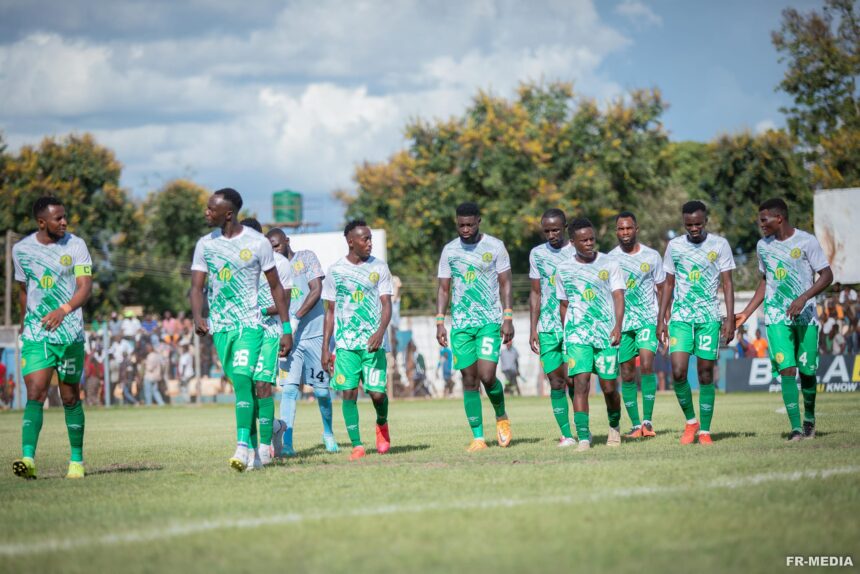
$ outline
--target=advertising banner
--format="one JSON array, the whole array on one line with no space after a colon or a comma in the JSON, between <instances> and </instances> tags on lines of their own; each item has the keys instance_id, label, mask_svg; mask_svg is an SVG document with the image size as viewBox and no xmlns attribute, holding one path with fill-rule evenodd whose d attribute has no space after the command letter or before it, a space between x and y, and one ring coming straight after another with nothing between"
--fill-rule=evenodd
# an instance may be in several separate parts
<instances>
[{"instance_id":1,"label":"advertising banner","mask_svg":"<svg viewBox=\"0 0 860 574\"><path fill-rule=\"evenodd\" d=\"M781 392L779 380L773 376L771 360L764 358L734 359L726 362L726 392ZM820 357L818 375L818 392L855 392L860 390L860 355L824 355Z\"/></svg>"}]
</instances>

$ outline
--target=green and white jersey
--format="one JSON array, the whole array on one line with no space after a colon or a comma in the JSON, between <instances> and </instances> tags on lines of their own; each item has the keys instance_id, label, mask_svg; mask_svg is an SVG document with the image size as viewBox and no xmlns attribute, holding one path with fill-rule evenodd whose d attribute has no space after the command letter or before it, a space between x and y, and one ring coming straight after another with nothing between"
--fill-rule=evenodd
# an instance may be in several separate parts
<instances>
[{"instance_id":1,"label":"green and white jersey","mask_svg":"<svg viewBox=\"0 0 860 574\"><path fill-rule=\"evenodd\" d=\"M278 314L270 315L266 313L267 309L274 306L274 300L271 293L271 288L264 273L260 273L258 292L258 303L262 316L262 323L265 337L280 337L283 332L282 324ZM274 259L280 282L282 286L285 290L292 290L290 270L290 263L288 259L279 253L273 252Z\"/></svg>"},{"instance_id":2,"label":"green and white jersey","mask_svg":"<svg viewBox=\"0 0 860 574\"><path fill-rule=\"evenodd\" d=\"M85 242L80 238L68 232L59 241L48 244L39 243L35 232L15 244L12 249L15 272L15 280L25 284L27 292L27 307L24 321L23 340L64 345L84 341L83 314L81 308L69 313L55 331L46 331L40 323L44 316L70 301L76 290L76 277L91 275L92 260Z\"/></svg>"},{"instance_id":3,"label":"green and white jersey","mask_svg":"<svg viewBox=\"0 0 860 574\"><path fill-rule=\"evenodd\" d=\"M337 349L356 350L366 350L369 338L380 328L382 311L381 296L393 294L391 275L388 266L384 261L372 256L366 261L358 264L352 264L345 256L330 267L324 279L321 298L335 304L335 343ZM387 351L387 340L384 345Z\"/></svg>"},{"instance_id":4,"label":"green and white jersey","mask_svg":"<svg viewBox=\"0 0 860 574\"><path fill-rule=\"evenodd\" d=\"M458 329L502 323L502 308L500 300L498 275L511 269L509 256L502 241L484 233L482 237L476 244L464 244L459 237L445 245L440 258L437 276L441 279L451 279L451 311L453 328Z\"/></svg>"},{"instance_id":5,"label":"green and white jersey","mask_svg":"<svg viewBox=\"0 0 860 574\"><path fill-rule=\"evenodd\" d=\"M721 316L718 292L721 272L736 269L730 246L725 238L709 232L704 241L697 244L688 240L686 234L675 238L669 242L663 261L665 273L675 275L674 299L671 320L692 323L699 323L721 321Z\"/></svg>"},{"instance_id":6,"label":"green and white jersey","mask_svg":"<svg viewBox=\"0 0 860 574\"><path fill-rule=\"evenodd\" d=\"M794 229L793 235L783 241L779 241L773 236L761 239L757 245L757 253L759 261L759 270L766 278L766 289L764 302L765 324L808 325L819 324L814 300L810 299L806 304L801 314L792 320L787 316L787 311L792 302L814 285L815 273L822 271L830 265L816 237L802 230Z\"/></svg>"},{"instance_id":7,"label":"green and white jersey","mask_svg":"<svg viewBox=\"0 0 860 574\"><path fill-rule=\"evenodd\" d=\"M573 257L558 265L555 286L558 299L569 301L564 332L565 342L569 344L586 345L602 349L610 347L610 334L615 325L615 309L612 293L617 290L625 290L625 285L617 260L599 252L592 263L581 263Z\"/></svg>"},{"instance_id":8,"label":"green and white jersey","mask_svg":"<svg viewBox=\"0 0 860 574\"><path fill-rule=\"evenodd\" d=\"M640 243L637 253L628 254L619 245L608 254L618 262L626 286L625 297L625 315L622 330L627 331L637 330L643 327L656 324L658 312L657 286L665 281L665 273L663 269L662 259L657 251Z\"/></svg>"},{"instance_id":9,"label":"green and white jersey","mask_svg":"<svg viewBox=\"0 0 860 574\"><path fill-rule=\"evenodd\" d=\"M557 266L562 262L575 256L575 249L568 242L559 249L554 249L548 242L537 246L531 250L529 257L529 278L533 280L540 280L540 290L541 296L540 311L537 328L538 333L561 332L562 328L558 299L556 294L555 281Z\"/></svg>"},{"instance_id":10,"label":"green and white jersey","mask_svg":"<svg viewBox=\"0 0 860 574\"><path fill-rule=\"evenodd\" d=\"M208 293L210 330L215 333L245 328L259 329L263 318L258 303L258 290L261 274L276 266L271 245L264 235L251 228L244 227L239 235L231 238L224 237L221 230L217 229L198 240L193 257L192 271L208 272L209 286Z\"/></svg>"}]
</instances>

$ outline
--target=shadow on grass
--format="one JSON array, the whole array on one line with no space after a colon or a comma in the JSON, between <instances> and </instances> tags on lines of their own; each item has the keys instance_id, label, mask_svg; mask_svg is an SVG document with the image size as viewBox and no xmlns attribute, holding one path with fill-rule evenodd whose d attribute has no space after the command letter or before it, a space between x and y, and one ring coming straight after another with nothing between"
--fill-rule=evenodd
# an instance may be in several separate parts
<instances>
[{"instance_id":1,"label":"shadow on grass","mask_svg":"<svg viewBox=\"0 0 860 574\"><path fill-rule=\"evenodd\" d=\"M426 450L430 448L430 444L412 444L410 445L397 445L393 446L389 449L388 454L395 454Z\"/></svg>"},{"instance_id":2,"label":"shadow on grass","mask_svg":"<svg viewBox=\"0 0 860 574\"><path fill-rule=\"evenodd\" d=\"M132 473L154 471L160 471L164 468L162 465L147 463L138 463L136 464L115 464L99 468L86 470L86 476L90 476L120 473ZM38 477L41 479L56 479L65 478L65 474L49 474Z\"/></svg>"},{"instance_id":3,"label":"shadow on grass","mask_svg":"<svg viewBox=\"0 0 860 574\"><path fill-rule=\"evenodd\" d=\"M528 437L518 438L514 437L511 442L511 446L515 446L521 444L532 444L541 442L547 439L542 438Z\"/></svg>"},{"instance_id":4,"label":"shadow on grass","mask_svg":"<svg viewBox=\"0 0 860 574\"><path fill-rule=\"evenodd\" d=\"M836 434L841 434L842 431L830 431L824 432L816 430L815 437L812 439L814 442L814 438L820 438ZM791 434L787 432L784 432L780 434L782 438L787 440ZM805 437L804 437L803 441L811 440Z\"/></svg>"},{"instance_id":5,"label":"shadow on grass","mask_svg":"<svg viewBox=\"0 0 860 574\"><path fill-rule=\"evenodd\" d=\"M711 433L711 437L714 441L718 441L726 439L735 438L747 438L756 437L758 433L746 431L748 432L727 432Z\"/></svg>"}]
</instances>

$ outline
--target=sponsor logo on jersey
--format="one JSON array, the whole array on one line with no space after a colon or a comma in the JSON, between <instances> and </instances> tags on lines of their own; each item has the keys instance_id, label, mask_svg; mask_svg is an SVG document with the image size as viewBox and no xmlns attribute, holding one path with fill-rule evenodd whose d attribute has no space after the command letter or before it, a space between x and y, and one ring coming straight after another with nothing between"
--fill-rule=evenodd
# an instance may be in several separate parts
<instances>
[{"instance_id":1,"label":"sponsor logo on jersey","mask_svg":"<svg viewBox=\"0 0 860 574\"><path fill-rule=\"evenodd\" d=\"M795 259L799 259L800 258L802 253L800 248L794 247L790 252L790 254L791 258Z\"/></svg>"},{"instance_id":2,"label":"sponsor logo on jersey","mask_svg":"<svg viewBox=\"0 0 860 574\"><path fill-rule=\"evenodd\" d=\"M635 287L636 283L635 279L631 277L627 280L626 285L627 290L631 290Z\"/></svg>"},{"instance_id":3,"label":"sponsor logo on jersey","mask_svg":"<svg viewBox=\"0 0 860 574\"><path fill-rule=\"evenodd\" d=\"M650 265L647 263L642 263L640 266L640 270L644 273L646 273L650 271Z\"/></svg>"},{"instance_id":4,"label":"sponsor logo on jersey","mask_svg":"<svg viewBox=\"0 0 860 574\"><path fill-rule=\"evenodd\" d=\"M551 286L555 286L555 275L551 275L549 279L549 285Z\"/></svg>"},{"instance_id":5,"label":"sponsor logo on jersey","mask_svg":"<svg viewBox=\"0 0 860 574\"><path fill-rule=\"evenodd\" d=\"M716 261L718 256L716 252L714 251L710 251L707 255L707 257L708 261L712 263Z\"/></svg>"},{"instance_id":6,"label":"sponsor logo on jersey","mask_svg":"<svg viewBox=\"0 0 860 574\"><path fill-rule=\"evenodd\" d=\"M359 289L355 291L351 294L351 298L354 303L360 303L365 299L365 295L363 291Z\"/></svg>"},{"instance_id":7,"label":"sponsor logo on jersey","mask_svg":"<svg viewBox=\"0 0 860 574\"><path fill-rule=\"evenodd\" d=\"M464 281L467 283L471 283L475 281L477 276L477 274L474 269L473 267L469 267L469 269L465 272L464 277Z\"/></svg>"},{"instance_id":8,"label":"sponsor logo on jersey","mask_svg":"<svg viewBox=\"0 0 860 574\"><path fill-rule=\"evenodd\" d=\"M688 277L689 281L694 282L698 282L701 278L701 271L696 268L692 268L694 269L689 272Z\"/></svg>"},{"instance_id":9,"label":"sponsor logo on jersey","mask_svg":"<svg viewBox=\"0 0 860 574\"><path fill-rule=\"evenodd\" d=\"M239 258L244 261L249 261L252 257L252 253L249 249L245 248L247 249L242 249L239 254Z\"/></svg>"},{"instance_id":10,"label":"sponsor logo on jersey","mask_svg":"<svg viewBox=\"0 0 860 574\"><path fill-rule=\"evenodd\" d=\"M302 295L302 293L301 289L297 287L293 287L291 291L291 299L295 301L299 299Z\"/></svg>"},{"instance_id":11,"label":"sponsor logo on jersey","mask_svg":"<svg viewBox=\"0 0 860 574\"><path fill-rule=\"evenodd\" d=\"M52 275L46 274L40 280L39 284L42 289L51 289L54 287L55 283L54 279Z\"/></svg>"},{"instance_id":12,"label":"sponsor logo on jersey","mask_svg":"<svg viewBox=\"0 0 860 574\"><path fill-rule=\"evenodd\" d=\"M369 280L372 284L376 284L379 280L379 273L374 271L369 274Z\"/></svg>"},{"instance_id":13,"label":"sponsor logo on jersey","mask_svg":"<svg viewBox=\"0 0 860 574\"><path fill-rule=\"evenodd\" d=\"M71 266L72 264L72 258L69 254L65 254L60 257L60 264L66 267Z\"/></svg>"},{"instance_id":14,"label":"sponsor logo on jersey","mask_svg":"<svg viewBox=\"0 0 860 574\"><path fill-rule=\"evenodd\" d=\"M785 279L788 274L788 272L785 268L779 267L775 270L774 275L776 279L781 281Z\"/></svg>"},{"instance_id":15,"label":"sponsor logo on jersey","mask_svg":"<svg viewBox=\"0 0 860 574\"><path fill-rule=\"evenodd\" d=\"M489 252L485 252L482 256L482 260L487 263L491 262L493 258L493 254Z\"/></svg>"},{"instance_id":16,"label":"sponsor logo on jersey","mask_svg":"<svg viewBox=\"0 0 860 574\"><path fill-rule=\"evenodd\" d=\"M589 288L585 289L583 292L582 296L585 301L593 301L596 297L596 295L593 289L589 287Z\"/></svg>"},{"instance_id":17,"label":"sponsor logo on jersey","mask_svg":"<svg viewBox=\"0 0 860 574\"><path fill-rule=\"evenodd\" d=\"M599 271L598 276L599 279L604 281L608 280L609 276L609 272L608 271L604 269Z\"/></svg>"},{"instance_id":18,"label":"sponsor logo on jersey","mask_svg":"<svg viewBox=\"0 0 860 574\"><path fill-rule=\"evenodd\" d=\"M232 271L226 266L218 271L218 279L223 282L229 282L232 278Z\"/></svg>"}]
</instances>

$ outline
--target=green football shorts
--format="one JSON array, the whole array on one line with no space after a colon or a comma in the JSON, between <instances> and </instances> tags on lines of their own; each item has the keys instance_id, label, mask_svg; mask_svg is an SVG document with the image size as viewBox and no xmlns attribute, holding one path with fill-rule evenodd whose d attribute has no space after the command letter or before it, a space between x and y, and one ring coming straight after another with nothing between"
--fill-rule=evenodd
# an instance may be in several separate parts
<instances>
[{"instance_id":1,"label":"green football shorts","mask_svg":"<svg viewBox=\"0 0 860 574\"><path fill-rule=\"evenodd\" d=\"M263 339L263 329L237 329L213 334L213 342L227 378L232 381L234 375L243 375L253 379L260 352Z\"/></svg>"},{"instance_id":2,"label":"green football shorts","mask_svg":"<svg viewBox=\"0 0 860 574\"><path fill-rule=\"evenodd\" d=\"M386 393L387 371L387 361L384 349L379 349L372 353L365 350L356 350L336 349L334 375L331 380L331 387L340 391L356 389L361 381L364 391Z\"/></svg>"},{"instance_id":3,"label":"green football shorts","mask_svg":"<svg viewBox=\"0 0 860 574\"><path fill-rule=\"evenodd\" d=\"M671 321L669 325L670 347L670 353L679 352L693 354L699 358L707 360L716 360L719 347L721 322L717 321L698 323L693 323L677 321Z\"/></svg>"},{"instance_id":4,"label":"green football shorts","mask_svg":"<svg viewBox=\"0 0 860 574\"><path fill-rule=\"evenodd\" d=\"M67 384L76 384L80 383L84 367L85 351L83 342L77 342L69 344L54 344L46 342L39 342L24 340L22 345L21 356L22 375L26 376L34 372L46 369L56 370L60 381Z\"/></svg>"},{"instance_id":5,"label":"green football shorts","mask_svg":"<svg viewBox=\"0 0 860 574\"><path fill-rule=\"evenodd\" d=\"M636 357L640 349L644 349L656 353L657 349L656 326L652 324L643 326L638 329L634 330L625 331L621 333L621 339L619 349L619 362L624 363Z\"/></svg>"},{"instance_id":6,"label":"green football shorts","mask_svg":"<svg viewBox=\"0 0 860 574\"><path fill-rule=\"evenodd\" d=\"M280 336L264 336L262 342L258 359L253 377L254 381L265 382L275 385L277 381L280 344Z\"/></svg>"},{"instance_id":7,"label":"green football shorts","mask_svg":"<svg viewBox=\"0 0 860 574\"><path fill-rule=\"evenodd\" d=\"M774 370L778 372L789 368L797 367L801 374L812 376L816 375L818 366L818 337L819 329L817 325L799 325L771 324L766 327L770 354Z\"/></svg>"},{"instance_id":8,"label":"green football shorts","mask_svg":"<svg viewBox=\"0 0 860 574\"><path fill-rule=\"evenodd\" d=\"M618 377L618 350L615 346L602 349L588 345L568 344L566 348L567 352L568 375L573 376L584 373L596 373L600 379L613 380Z\"/></svg>"},{"instance_id":9,"label":"green football shorts","mask_svg":"<svg viewBox=\"0 0 860 574\"><path fill-rule=\"evenodd\" d=\"M498 361L501 343L500 324L487 324L480 327L475 327L451 330L451 346L454 357L454 369L464 369L475 363L479 359L497 363Z\"/></svg>"},{"instance_id":10,"label":"green football shorts","mask_svg":"<svg viewBox=\"0 0 860 574\"><path fill-rule=\"evenodd\" d=\"M556 332L542 332L538 334L540 354L540 359L544 373L549 373L555 370L565 362L563 334Z\"/></svg>"}]
</instances>

